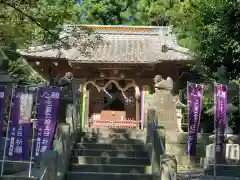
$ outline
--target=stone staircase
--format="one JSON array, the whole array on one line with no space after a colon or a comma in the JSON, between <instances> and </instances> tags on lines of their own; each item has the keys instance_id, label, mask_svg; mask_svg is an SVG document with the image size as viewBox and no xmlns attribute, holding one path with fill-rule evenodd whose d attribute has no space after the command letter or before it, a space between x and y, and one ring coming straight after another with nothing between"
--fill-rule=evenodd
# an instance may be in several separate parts
<instances>
[{"instance_id":1,"label":"stone staircase","mask_svg":"<svg viewBox=\"0 0 240 180\"><path fill-rule=\"evenodd\" d=\"M89 129L91 128L85 130L85 134L79 141L75 143L70 163L69 164L69 169L66 176L66 180L74 180L80 178L83 180L95 180L93 179L104 180L108 179L115 180L151 180L152 178L150 165L150 161L144 147L145 132L143 130L123 129L107 129L103 128L97 129Z\"/></svg>"}]
</instances>

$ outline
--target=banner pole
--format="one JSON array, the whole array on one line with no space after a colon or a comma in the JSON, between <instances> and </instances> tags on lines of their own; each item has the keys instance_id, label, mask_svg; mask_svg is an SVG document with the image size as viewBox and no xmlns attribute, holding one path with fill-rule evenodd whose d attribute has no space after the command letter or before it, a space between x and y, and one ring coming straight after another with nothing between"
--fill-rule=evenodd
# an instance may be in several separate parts
<instances>
[{"instance_id":1,"label":"banner pole","mask_svg":"<svg viewBox=\"0 0 240 180\"><path fill-rule=\"evenodd\" d=\"M34 119L33 117L34 121L32 123L32 135L31 150L30 158L29 167L29 172L28 177L31 177L32 167L33 153L34 153L33 148L34 150L35 134L36 128L34 128L34 123L37 123L36 119L36 115L38 102L37 103L38 99L38 95L39 89L37 86L35 101L35 108Z\"/></svg>"},{"instance_id":2,"label":"banner pole","mask_svg":"<svg viewBox=\"0 0 240 180\"><path fill-rule=\"evenodd\" d=\"M240 113L240 85L238 85L238 113Z\"/></svg>"},{"instance_id":3,"label":"banner pole","mask_svg":"<svg viewBox=\"0 0 240 180\"><path fill-rule=\"evenodd\" d=\"M189 92L189 85L191 84L188 80L187 83L187 106L188 110L187 111L188 125L188 138L190 135L190 117L189 119L190 112L189 114L190 109L190 105ZM191 161L191 156L189 152L189 141L188 143L188 160ZM189 174L188 175L190 179L191 177L190 171L189 170Z\"/></svg>"},{"instance_id":4,"label":"banner pole","mask_svg":"<svg viewBox=\"0 0 240 180\"><path fill-rule=\"evenodd\" d=\"M217 139L216 135L217 136L216 117L216 107L217 109L216 104L217 106L216 99L216 90L215 86L216 88L216 83L214 83L214 132L215 136L214 141L214 179L216 179L216 158L217 160L216 155L216 151Z\"/></svg>"},{"instance_id":5,"label":"banner pole","mask_svg":"<svg viewBox=\"0 0 240 180\"><path fill-rule=\"evenodd\" d=\"M188 88L190 84L188 80L187 83L187 106L188 110L187 113L188 117L187 115L188 119L188 136L190 135L190 131L189 130L190 130L189 125L190 121L189 114L190 116L189 109L190 111L189 106L190 108L189 103L189 88ZM188 154L189 156L189 153Z\"/></svg>"},{"instance_id":6,"label":"banner pole","mask_svg":"<svg viewBox=\"0 0 240 180\"><path fill-rule=\"evenodd\" d=\"M8 116L7 130L5 139L4 148L3 157L1 167L1 177L3 174L4 170L4 166L6 155L7 147L8 137L9 131L9 127L11 120L11 115L12 107L13 103L12 105L13 95L15 90L15 86L12 86L11 91L10 104Z\"/></svg>"}]
</instances>

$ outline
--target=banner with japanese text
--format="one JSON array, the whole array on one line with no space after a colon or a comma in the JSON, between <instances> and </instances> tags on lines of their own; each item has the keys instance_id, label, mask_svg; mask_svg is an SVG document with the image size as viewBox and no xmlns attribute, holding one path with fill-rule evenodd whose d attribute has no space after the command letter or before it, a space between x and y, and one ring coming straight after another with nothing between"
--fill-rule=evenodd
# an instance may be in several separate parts
<instances>
[{"instance_id":1,"label":"banner with japanese text","mask_svg":"<svg viewBox=\"0 0 240 180\"><path fill-rule=\"evenodd\" d=\"M203 97L204 90L204 86L200 84L197 84L189 83L187 89L188 87L188 98L189 118L189 125L188 147L188 154L191 156L195 156L196 154L196 150L197 138L200 121L202 109Z\"/></svg>"},{"instance_id":2,"label":"banner with japanese text","mask_svg":"<svg viewBox=\"0 0 240 180\"><path fill-rule=\"evenodd\" d=\"M7 94L6 90L7 92L7 87L5 86L0 86L0 137L4 136L3 135L3 131L4 119L6 104L6 100Z\"/></svg>"},{"instance_id":3,"label":"banner with japanese text","mask_svg":"<svg viewBox=\"0 0 240 180\"><path fill-rule=\"evenodd\" d=\"M18 159L27 159L28 153L28 141L30 137L31 131L31 116L33 101L33 94L29 93L26 87L18 87L16 88L15 88L12 100L13 105L11 113L11 121L9 127L9 132L8 136L10 140L9 144L8 145L8 156L11 157Z\"/></svg>"},{"instance_id":4,"label":"banner with japanese text","mask_svg":"<svg viewBox=\"0 0 240 180\"><path fill-rule=\"evenodd\" d=\"M41 87L39 90L39 95L37 111L37 115L36 120L37 118L36 135L35 152L35 156L38 156L39 154L44 152L52 148L53 141L56 125L58 109L60 97L61 88L57 87Z\"/></svg>"},{"instance_id":5,"label":"banner with japanese text","mask_svg":"<svg viewBox=\"0 0 240 180\"><path fill-rule=\"evenodd\" d=\"M216 106L215 111L215 139L215 156L219 161L222 159L224 151L224 133L226 125L227 115L227 86L225 85L219 84L215 84L214 89L214 97Z\"/></svg>"}]
</instances>

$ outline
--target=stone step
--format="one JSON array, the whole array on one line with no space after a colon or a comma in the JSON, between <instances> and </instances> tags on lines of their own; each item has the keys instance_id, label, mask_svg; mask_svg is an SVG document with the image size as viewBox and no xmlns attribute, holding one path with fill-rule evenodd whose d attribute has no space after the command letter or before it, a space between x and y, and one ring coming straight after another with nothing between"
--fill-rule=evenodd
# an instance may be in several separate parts
<instances>
[{"instance_id":1,"label":"stone step","mask_svg":"<svg viewBox=\"0 0 240 180\"><path fill-rule=\"evenodd\" d=\"M103 180L153 180L153 179L152 175L147 174L143 174L127 173L100 173L82 172L73 172L69 171L71 172L67 172L67 180L75 180L79 179L84 180L96 180L94 179Z\"/></svg>"},{"instance_id":2,"label":"stone step","mask_svg":"<svg viewBox=\"0 0 240 180\"><path fill-rule=\"evenodd\" d=\"M146 133L146 129L120 129L106 128L102 127L104 128L85 128L84 131L85 133L100 134L98 133L111 134L144 134Z\"/></svg>"},{"instance_id":3,"label":"stone step","mask_svg":"<svg viewBox=\"0 0 240 180\"><path fill-rule=\"evenodd\" d=\"M182 166L182 168L190 168L199 167L203 167L202 158L202 157L195 156L194 158L189 156L190 155L175 155L175 157L177 161L178 166Z\"/></svg>"},{"instance_id":4,"label":"stone step","mask_svg":"<svg viewBox=\"0 0 240 180\"><path fill-rule=\"evenodd\" d=\"M202 164L196 163L192 163L194 164L177 164L177 172L180 173L188 173L188 172L192 173L201 172L203 173L204 172L204 168L200 165Z\"/></svg>"},{"instance_id":5,"label":"stone step","mask_svg":"<svg viewBox=\"0 0 240 180\"><path fill-rule=\"evenodd\" d=\"M184 174L178 174L177 176L177 180L199 180L199 178L203 175L201 174L193 174L190 172L188 172Z\"/></svg>"},{"instance_id":6,"label":"stone step","mask_svg":"<svg viewBox=\"0 0 240 180\"><path fill-rule=\"evenodd\" d=\"M123 165L105 164L83 164L85 165L77 164L70 164L69 169L70 171L85 172L98 172L119 173L133 173L146 174L150 174L150 166L138 165Z\"/></svg>"},{"instance_id":7,"label":"stone step","mask_svg":"<svg viewBox=\"0 0 240 180\"><path fill-rule=\"evenodd\" d=\"M114 138L109 138L93 137L85 137L85 136L81 138L81 142L86 143L94 143L111 144L141 144L143 145L145 141L145 139L144 138L140 139L141 138L137 139L133 139L123 138L118 138L112 137Z\"/></svg>"},{"instance_id":8,"label":"stone step","mask_svg":"<svg viewBox=\"0 0 240 180\"><path fill-rule=\"evenodd\" d=\"M8 175L12 175L16 173L22 172L28 170L29 166L29 163L18 161L9 162L7 159L4 163L4 170L3 174L7 176ZM2 164L0 161L0 166L1 168Z\"/></svg>"},{"instance_id":9,"label":"stone step","mask_svg":"<svg viewBox=\"0 0 240 180\"><path fill-rule=\"evenodd\" d=\"M145 146L140 144L113 144L97 143L75 143L74 148L77 149L94 149L111 150L128 150L143 151L145 150Z\"/></svg>"},{"instance_id":10,"label":"stone step","mask_svg":"<svg viewBox=\"0 0 240 180\"><path fill-rule=\"evenodd\" d=\"M238 177L233 177L230 175L226 177L225 175L225 177L221 176L213 177L215 176L201 176L197 179L193 179L196 180L240 180L240 178Z\"/></svg>"},{"instance_id":11,"label":"stone step","mask_svg":"<svg viewBox=\"0 0 240 180\"><path fill-rule=\"evenodd\" d=\"M235 164L231 165L218 165L216 168L216 175L219 176L226 177L230 175L233 177L240 177L240 170L239 165L234 165ZM211 165L210 164L208 168L204 170L204 174L206 175L213 176L214 174L214 167Z\"/></svg>"},{"instance_id":12,"label":"stone step","mask_svg":"<svg viewBox=\"0 0 240 180\"><path fill-rule=\"evenodd\" d=\"M40 178L36 177L24 177L14 176L8 175L4 175L0 177L1 180L37 180Z\"/></svg>"},{"instance_id":13,"label":"stone step","mask_svg":"<svg viewBox=\"0 0 240 180\"><path fill-rule=\"evenodd\" d=\"M148 153L144 151L140 151L120 150L122 151L116 150L110 150L112 149L107 150L97 149L74 149L73 152L73 156L93 156L110 157L117 157L121 158L132 157L137 157L148 158Z\"/></svg>"},{"instance_id":14,"label":"stone step","mask_svg":"<svg viewBox=\"0 0 240 180\"><path fill-rule=\"evenodd\" d=\"M125 158L113 157L106 157L88 156L75 156L71 158L71 162L73 163L82 164L80 165L87 164L107 164L124 165L150 165L150 160L148 158L130 157Z\"/></svg>"},{"instance_id":15,"label":"stone step","mask_svg":"<svg viewBox=\"0 0 240 180\"><path fill-rule=\"evenodd\" d=\"M188 165L190 166L185 165L187 166L179 165L177 165L177 171L180 173L190 172L195 173L197 171L198 172L202 171L200 172L204 172L204 169L200 167L192 166Z\"/></svg>"},{"instance_id":16,"label":"stone step","mask_svg":"<svg viewBox=\"0 0 240 180\"><path fill-rule=\"evenodd\" d=\"M91 138L103 138L120 139L144 139L146 137L144 133L133 133L135 132L129 133L113 133L103 132L97 133L85 132L84 135L84 137Z\"/></svg>"}]
</instances>

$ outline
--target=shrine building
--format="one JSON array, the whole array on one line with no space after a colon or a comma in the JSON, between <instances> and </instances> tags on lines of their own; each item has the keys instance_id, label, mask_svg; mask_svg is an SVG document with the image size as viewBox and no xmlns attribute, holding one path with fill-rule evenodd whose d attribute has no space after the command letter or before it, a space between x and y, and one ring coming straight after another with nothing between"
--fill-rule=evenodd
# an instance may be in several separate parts
<instances>
[{"instance_id":1,"label":"shrine building","mask_svg":"<svg viewBox=\"0 0 240 180\"><path fill-rule=\"evenodd\" d=\"M83 54L76 45L69 48L57 48L57 45L46 45L33 47L26 51L19 50L19 52L33 68L45 78L53 83L53 78L57 76L64 76L66 72L71 72L80 89L83 93L81 110L82 114L81 120L85 127L114 127L143 128L141 121L144 115L143 98L146 94L153 92L153 78L157 75L161 75L163 79L170 77L174 84L173 93L178 93L180 69L190 62L192 58L189 50L178 45L177 39L172 33L172 28L169 26L160 27L156 26L126 26L104 25L79 25L78 28L83 27L91 32L91 36L97 36L101 38L101 42L93 49L89 55Z\"/></svg>"}]
</instances>

